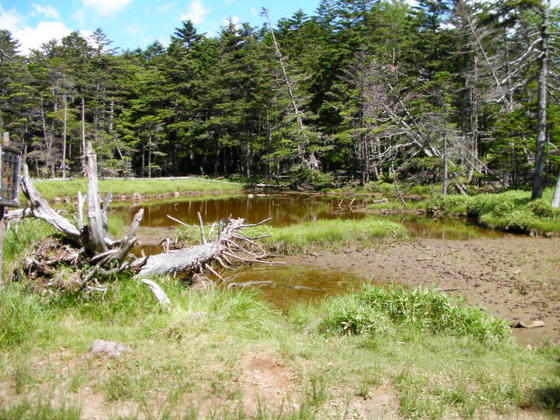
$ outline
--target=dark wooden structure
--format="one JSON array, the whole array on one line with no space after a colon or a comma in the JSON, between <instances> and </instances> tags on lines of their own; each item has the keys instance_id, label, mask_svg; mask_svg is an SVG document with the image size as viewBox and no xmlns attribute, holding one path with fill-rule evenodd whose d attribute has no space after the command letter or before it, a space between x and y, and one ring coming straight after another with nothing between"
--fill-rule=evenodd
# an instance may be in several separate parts
<instances>
[{"instance_id":1,"label":"dark wooden structure","mask_svg":"<svg viewBox=\"0 0 560 420\"><path fill-rule=\"evenodd\" d=\"M20 161L21 157L19 151L16 149L9 147L9 133L3 132L2 141L0 145L0 168L1 172L0 177L0 289L2 286L2 267L3 259L4 223L5 207L19 207L19 183Z\"/></svg>"}]
</instances>

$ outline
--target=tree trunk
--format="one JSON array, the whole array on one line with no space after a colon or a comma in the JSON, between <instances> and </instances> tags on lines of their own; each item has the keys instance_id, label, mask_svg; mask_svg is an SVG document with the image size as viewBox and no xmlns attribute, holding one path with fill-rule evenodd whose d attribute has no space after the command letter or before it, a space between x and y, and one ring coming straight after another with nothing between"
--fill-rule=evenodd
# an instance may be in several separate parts
<instances>
[{"instance_id":1,"label":"tree trunk","mask_svg":"<svg viewBox=\"0 0 560 420\"><path fill-rule=\"evenodd\" d=\"M103 214L101 207L99 193L97 167L97 158L90 143L88 141L86 150L87 164L88 189L87 192L88 216L89 220L87 241L88 248L97 254L106 252L108 249L106 241L107 235L107 220L104 220Z\"/></svg>"},{"instance_id":2,"label":"tree trunk","mask_svg":"<svg viewBox=\"0 0 560 420\"><path fill-rule=\"evenodd\" d=\"M313 169L319 169L319 162L313 152L308 152L309 139L303 121L302 116L294 96L292 84L283 61L283 57L281 52L267 11L263 7L263 14L267 19L276 55L278 59L284 80L299 128L301 139L298 139L298 156L302 164L308 168Z\"/></svg>"},{"instance_id":3,"label":"tree trunk","mask_svg":"<svg viewBox=\"0 0 560 420\"><path fill-rule=\"evenodd\" d=\"M447 134L445 134L444 142L443 161L444 166L443 171L443 176L442 191L444 195L448 195L448 149L447 138Z\"/></svg>"},{"instance_id":4,"label":"tree trunk","mask_svg":"<svg viewBox=\"0 0 560 420\"><path fill-rule=\"evenodd\" d=\"M549 39L550 0L547 0L544 5L544 15L543 22L540 29L541 35L541 53L538 85L539 89L538 104L538 125L535 170L535 175L532 192L532 199L536 199L541 198L544 188L544 165L545 155L547 113L548 99L547 95L548 83Z\"/></svg>"},{"instance_id":5,"label":"tree trunk","mask_svg":"<svg viewBox=\"0 0 560 420\"><path fill-rule=\"evenodd\" d=\"M553 208L559 208L560 206L560 172L559 172L555 190L552 202L551 204Z\"/></svg>"},{"instance_id":6,"label":"tree trunk","mask_svg":"<svg viewBox=\"0 0 560 420\"><path fill-rule=\"evenodd\" d=\"M83 97L81 99L81 135L82 151L81 149L82 155L81 159L82 161L82 170L85 175L86 171L86 162L85 158L86 150L85 127L85 101Z\"/></svg>"},{"instance_id":7,"label":"tree trunk","mask_svg":"<svg viewBox=\"0 0 560 420\"><path fill-rule=\"evenodd\" d=\"M63 96L64 110L63 124L62 145L62 161L61 165L62 173L62 178L65 179L66 177L66 157L67 135L67 96L66 92Z\"/></svg>"},{"instance_id":8,"label":"tree trunk","mask_svg":"<svg viewBox=\"0 0 560 420\"><path fill-rule=\"evenodd\" d=\"M193 247L149 256L135 277L138 278L159 276L169 274L201 272L205 268L221 279L220 275L210 266L215 262L226 269L234 260L245 262L260 262L267 255L263 248L251 238L245 236L240 232L245 228L259 225L271 219L267 219L255 224L249 225L244 223L244 219L229 219L219 224L217 237L208 241L204 234L204 226L199 212L199 217L202 236L202 244Z\"/></svg>"}]
</instances>

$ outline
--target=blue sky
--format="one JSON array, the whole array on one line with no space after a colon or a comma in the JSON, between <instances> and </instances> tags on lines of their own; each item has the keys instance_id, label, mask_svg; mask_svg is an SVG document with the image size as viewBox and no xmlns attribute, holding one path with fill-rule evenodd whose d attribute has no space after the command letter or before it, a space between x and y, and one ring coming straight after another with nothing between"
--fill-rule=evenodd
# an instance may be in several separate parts
<instances>
[{"instance_id":1,"label":"blue sky","mask_svg":"<svg viewBox=\"0 0 560 420\"><path fill-rule=\"evenodd\" d=\"M205 32L211 35L216 34L227 19L231 18L236 22L248 22L256 26L263 24L263 18L259 14L260 8L265 7L269 10L272 21L276 21L282 17L290 17L299 7L309 14L314 12L320 0L303 1L291 0L263 0L256 2L249 0L185 0L181 1L167 0L158 1L144 0L0 0L0 29L8 29L21 44L20 52L25 53L31 48L37 48L42 43L54 38L59 39L74 30L79 31L86 36L98 27L102 28L113 42L113 47L128 48L144 47L156 40L166 44L174 30L185 18L190 18L200 32Z\"/></svg>"},{"instance_id":2,"label":"blue sky","mask_svg":"<svg viewBox=\"0 0 560 420\"><path fill-rule=\"evenodd\" d=\"M261 26L264 20L259 14L261 7L267 7L273 22L283 17L289 17L300 8L308 14L313 14L321 0L261 0L257 2L249 0L0 0L0 29L8 29L20 43L20 52L25 54L32 48L38 48L42 43L52 39L59 39L75 30L87 36L98 27L102 28L113 42L113 47L118 47L122 49L144 47L157 40L164 44L168 43L169 37L185 18L190 18L200 32L215 35L229 17L235 22L248 22L255 26ZM560 5L560 0L551 0L554 5Z\"/></svg>"}]
</instances>

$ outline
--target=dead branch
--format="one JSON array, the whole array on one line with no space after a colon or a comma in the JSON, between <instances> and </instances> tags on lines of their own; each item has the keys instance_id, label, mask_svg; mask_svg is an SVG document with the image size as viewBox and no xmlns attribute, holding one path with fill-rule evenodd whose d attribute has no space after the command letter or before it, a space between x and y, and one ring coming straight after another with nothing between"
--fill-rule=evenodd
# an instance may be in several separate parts
<instances>
[{"instance_id":1,"label":"dead branch","mask_svg":"<svg viewBox=\"0 0 560 420\"><path fill-rule=\"evenodd\" d=\"M23 194L28 198L32 215L37 218L45 221L50 224L65 235L74 242L81 245L82 241L82 236L80 230L65 218L57 213L38 192L31 181L27 165L23 166L22 188Z\"/></svg>"},{"instance_id":2,"label":"dead branch","mask_svg":"<svg viewBox=\"0 0 560 420\"><path fill-rule=\"evenodd\" d=\"M160 304L164 307L168 307L171 303L165 292L163 290L159 285L151 280L147 279L142 279L141 282L149 286L154 295Z\"/></svg>"},{"instance_id":3,"label":"dead branch","mask_svg":"<svg viewBox=\"0 0 560 420\"><path fill-rule=\"evenodd\" d=\"M28 168L24 165L23 191L29 200L30 207L12 213L12 218L20 218L30 215L46 221L71 240L73 247L58 245L64 249L57 249L53 257L45 258L50 249L38 249L33 254L36 258L28 258L24 267L28 273L39 272L48 277L54 276L61 264L69 264L76 268L77 278L75 284L79 290L107 290L98 282L125 270L130 270L136 273L136 277L150 287L162 305L166 305L168 300L162 290L147 278L161 275L174 274L182 274L191 275L207 271L223 281L221 274L215 269L218 265L224 269L232 268L232 261L247 263L261 262L267 255L265 250L256 240L243 234L244 229L267 223L270 218L254 224L245 224L244 219L227 219L218 223L217 234L213 235L215 224L207 238L201 214L198 215L201 238L201 244L193 247L170 251L166 249L164 253L141 258L134 258L130 253L137 242L136 233L143 216L143 208L136 213L126 235L118 240L113 240L108 233L108 213L112 195L107 195L104 200L100 199L97 171L97 159L91 144L87 144L85 165L88 178L87 197L78 194L78 214L74 224L53 209L34 187L29 176ZM83 211L87 204L88 225L85 225ZM182 225L186 223L168 216Z\"/></svg>"},{"instance_id":4,"label":"dead branch","mask_svg":"<svg viewBox=\"0 0 560 420\"><path fill-rule=\"evenodd\" d=\"M151 277L178 273L193 274L206 269L214 274L217 278L222 279L222 277L211 265L216 262L225 269L232 265L231 259L246 263L268 263L262 259L266 257L266 252L255 242L240 232L247 227L256 225L244 225L244 219L229 219L221 223L218 235L212 239L203 237L200 245L192 247L149 256L145 264L135 277ZM241 241L256 248L260 255L258 255L243 247L238 243ZM238 255L239 251L251 257ZM201 219L201 231L204 229Z\"/></svg>"}]
</instances>

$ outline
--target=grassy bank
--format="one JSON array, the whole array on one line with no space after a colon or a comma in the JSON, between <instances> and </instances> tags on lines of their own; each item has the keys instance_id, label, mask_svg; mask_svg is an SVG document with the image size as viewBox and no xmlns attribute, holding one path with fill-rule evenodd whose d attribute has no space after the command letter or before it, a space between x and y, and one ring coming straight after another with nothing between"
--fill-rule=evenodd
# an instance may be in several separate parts
<instances>
[{"instance_id":1,"label":"grassy bank","mask_svg":"<svg viewBox=\"0 0 560 420\"><path fill-rule=\"evenodd\" d=\"M424 203L425 208L428 212L440 214L463 214L476 218L480 224L491 228L517 232L529 233L534 232L539 233L560 232L560 209L555 209L550 206L553 193L552 189L546 189L542 199L530 201L531 191L514 190L496 194L482 194L473 196L453 195L438 195L428 199Z\"/></svg>"},{"instance_id":2,"label":"grassy bank","mask_svg":"<svg viewBox=\"0 0 560 420\"><path fill-rule=\"evenodd\" d=\"M315 307L298 306L286 317L249 292L235 292L219 289L193 291L174 281L161 282L172 302L171 310L160 309L146 286L124 277L105 294L86 298L29 295L21 285L10 285L0 296L0 418L78 418L80 414L108 418L253 418L312 419L353 417L368 418L399 416L410 418L446 418L458 415L465 418L490 415L514 416L533 413L554 414L558 408L558 348L530 350L512 344L504 323L465 306L436 291L388 291L368 287L364 292L330 299ZM88 358L88 349L94 339L115 340L133 349L117 359Z\"/></svg>"},{"instance_id":3,"label":"grassy bank","mask_svg":"<svg viewBox=\"0 0 560 420\"><path fill-rule=\"evenodd\" d=\"M271 235L262 241L275 252L286 253L300 252L304 250L329 249L335 247L339 248L347 246L359 246L370 245L385 240L393 240L397 238L405 238L408 234L406 227L399 223L371 218L356 220L343 220L339 219L329 220L320 220L313 222L308 222L281 228L263 227L259 233Z\"/></svg>"},{"instance_id":4,"label":"grassy bank","mask_svg":"<svg viewBox=\"0 0 560 420\"><path fill-rule=\"evenodd\" d=\"M265 235L261 242L273 252L289 254L320 249L329 249L336 247L373 245L388 240L393 240L407 237L408 232L405 226L400 223L377 219L372 217L358 220L350 220L336 219L302 223L286 227L273 227L264 225L248 229L246 234L256 237ZM200 239L200 233L198 227L178 227L178 237L191 243L197 243ZM205 233L209 233L208 225Z\"/></svg>"},{"instance_id":5,"label":"grassy bank","mask_svg":"<svg viewBox=\"0 0 560 420\"><path fill-rule=\"evenodd\" d=\"M181 179L109 179L100 181L100 189L101 193L110 192L114 194L131 195L136 193L143 195L162 194L178 192L208 193L241 191L243 188L243 184L222 180L215 180L203 178L191 177L193 178ZM52 199L56 197L75 197L78 191L86 192L87 188L87 179L83 178L78 179L60 180L38 180L34 181L35 186L46 199Z\"/></svg>"}]
</instances>

